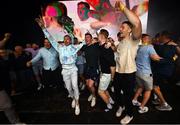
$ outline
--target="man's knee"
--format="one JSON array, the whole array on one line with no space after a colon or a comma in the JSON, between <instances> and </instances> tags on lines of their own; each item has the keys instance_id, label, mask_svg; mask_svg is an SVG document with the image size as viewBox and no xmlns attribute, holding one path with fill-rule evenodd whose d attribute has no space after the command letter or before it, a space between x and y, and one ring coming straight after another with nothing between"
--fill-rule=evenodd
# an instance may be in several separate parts
<instances>
[{"instance_id":1,"label":"man's knee","mask_svg":"<svg viewBox=\"0 0 180 125\"><path fill-rule=\"evenodd\" d=\"M86 82L88 83L86 84L89 89L90 87L90 89L94 87L94 82L88 81L90 82Z\"/></svg>"},{"instance_id":2,"label":"man's knee","mask_svg":"<svg viewBox=\"0 0 180 125\"><path fill-rule=\"evenodd\" d=\"M105 90L98 89L98 94L100 95L105 94Z\"/></svg>"}]
</instances>

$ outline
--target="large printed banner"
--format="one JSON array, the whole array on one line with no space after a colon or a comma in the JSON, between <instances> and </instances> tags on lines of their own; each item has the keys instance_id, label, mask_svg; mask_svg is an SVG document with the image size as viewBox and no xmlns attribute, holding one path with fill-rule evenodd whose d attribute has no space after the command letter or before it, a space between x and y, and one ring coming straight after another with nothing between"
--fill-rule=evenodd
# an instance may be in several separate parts
<instances>
[{"instance_id":1,"label":"large printed banner","mask_svg":"<svg viewBox=\"0 0 180 125\"><path fill-rule=\"evenodd\" d=\"M56 4L53 5L55 9L54 9L50 7L49 8L47 12L52 16L61 15L66 15L71 18L74 23L74 29L80 31L83 37L85 35L84 34L88 32L92 34L95 38L97 33L98 33L100 29L106 29L108 30L110 35L109 36L116 40L117 38L117 34L119 31L119 26L122 22L126 20L126 18L123 13L114 9L114 7L116 0L77 0L75 1L60 1L58 2L62 5L57 5L56 7ZM147 26L148 10L148 4L149 0L120 0L125 3L124 4L136 14L138 15L140 19L142 24L143 32L144 34L146 31ZM60 8L59 11L52 11L55 10L59 10L56 8Z\"/></svg>"}]
</instances>

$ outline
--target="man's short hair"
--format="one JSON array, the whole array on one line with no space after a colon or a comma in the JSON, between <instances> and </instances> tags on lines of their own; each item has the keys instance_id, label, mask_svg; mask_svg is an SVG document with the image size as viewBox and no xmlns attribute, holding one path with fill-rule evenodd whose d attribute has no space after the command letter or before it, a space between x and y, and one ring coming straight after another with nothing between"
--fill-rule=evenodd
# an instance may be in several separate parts
<instances>
[{"instance_id":1,"label":"man's short hair","mask_svg":"<svg viewBox=\"0 0 180 125\"><path fill-rule=\"evenodd\" d=\"M104 35L106 39L107 37L108 39L109 33L106 29L101 29L99 33L100 34Z\"/></svg>"},{"instance_id":2,"label":"man's short hair","mask_svg":"<svg viewBox=\"0 0 180 125\"><path fill-rule=\"evenodd\" d=\"M65 35L64 38L67 37L69 37L70 40L72 40L70 36L69 35Z\"/></svg>"},{"instance_id":3,"label":"man's short hair","mask_svg":"<svg viewBox=\"0 0 180 125\"><path fill-rule=\"evenodd\" d=\"M117 36L118 38L121 34L119 31L117 34Z\"/></svg>"},{"instance_id":4,"label":"man's short hair","mask_svg":"<svg viewBox=\"0 0 180 125\"><path fill-rule=\"evenodd\" d=\"M133 26L132 23L128 21L125 21L121 24L127 24L132 30Z\"/></svg>"},{"instance_id":5,"label":"man's short hair","mask_svg":"<svg viewBox=\"0 0 180 125\"><path fill-rule=\"evenodd\" d=\"M88 3L86 2L81 2L83 1L80 2L76 5L80 6L78 5L83 4L86 8L90 9L90 7Z\"/></svg>"},{"instance_id":6,"label":"man's short hair","mask_svg":"<svg viewBox=\"0 0 180 125\"><path fill-rule=\"evenodd\" d=\"M89 35L92 39L92 35L88 32L84 34L86 35L85 36Z\"/></svg>"},{"instance_id":7,"label":"man's short hair","mask_svg":"<svg viewBox=\"0 0 180 125\"><path fill-rule=\"evenodd\" d=\"M170 39L172 38L171 33L167 31L162 31L160 34L160 36L163 36Z\"/></svg>"},{"instance_id":8,"label":"man's short hair","mask_svg":"<svg viewBox=\"0 0 180 125\"><path fill-rule=\"evenodd\" d=\"M155 38L159 38L160 37L160 33L157 33L155 36Z\"/></svg>"},{"instance_id":9,"label":"man's short hair","mask_svg":"<svg viewBox=\"0 0 180 125\"><path fill-rule=\"evenodd\" d=\"M142 34L142 36L140 37L144 38L148 36L150 37L150 35L146 34Z\"/></svg>"}]
</instances>

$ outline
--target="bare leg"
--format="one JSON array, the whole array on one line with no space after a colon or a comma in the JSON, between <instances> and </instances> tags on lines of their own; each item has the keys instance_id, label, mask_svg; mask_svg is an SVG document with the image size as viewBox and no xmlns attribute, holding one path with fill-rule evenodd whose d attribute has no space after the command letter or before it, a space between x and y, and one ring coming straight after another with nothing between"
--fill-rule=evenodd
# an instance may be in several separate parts
<instances>
[{"instance_id":1,"label":"bare leg","mask_svg":"<svg viewBox=\"0 0 180 125\"><path fill-rule=\"evenodd\" d=\"M89 90L94 97L96 97L95 91L94 82L94 81L90 79L86 81L88 82L86 83Z\"/></svg>"},{"instance_id":2,"label":"bare leg","mask_svg":"<svg viewBox=\"0 0 180 125\"><path fill-rule=\"evenodd\" d=\"M143 89L141 86L140 88L138 88L134 96L133 100L137 100L141 93L142 93Z\"/></svg>"},{"instance_id":3,"label":"bare leg","mask_svg":"<svg viewBox=\"0 0 180 125\"><path fill-rule=\"evenodd\" d=\"M160 87L158 86L154 86L154 88L153 88L155 93L158 97L160 99L160 103L163 104L166 102L161 91L160 92Z\"/></svg>"},{"instance_id":4,"label":"bare leg","mask_svg":"<svg viewBox=\"0 0 180 125\"><path fill-rule=\"evenodd\" d=\"M106 104L109 104L109 93L107 96L106 92L107 93L106 89L105 91L101 90L98 90L98 93L103 100Z\"/></svg>"},{"instance_id":5,"label":"bare leg","mask_svg":"<svg viewBox=\"0 0 180 125\"><path fill-rule=\"evenodd\" d=\"M141 105L142 108L145 106L149 99L151 94L151 90L147 90L149 91L146 91L145 90L144 95Z\"/></svg>"}]
</instances>

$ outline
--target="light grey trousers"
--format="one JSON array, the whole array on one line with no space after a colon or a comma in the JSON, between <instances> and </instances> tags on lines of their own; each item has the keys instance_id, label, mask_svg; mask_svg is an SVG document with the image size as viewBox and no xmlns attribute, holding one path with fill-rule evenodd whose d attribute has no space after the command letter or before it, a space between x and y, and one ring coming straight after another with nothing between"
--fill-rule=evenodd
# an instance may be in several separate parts
<instances>
[{"instance_id":1,"label":"light grey trousers","mask_svg":"<svg viewBox=\"0 0 180 125\"><path fill-rule=\"evenodd\" d=\"M67 89L69 93L69 95L77 100L79 100L79 95L78 80L78 74L77 72L78 70L76 66L71 67L73 68L69 68L67 69L63 68L62 73L63 79L65 83Z\"/></svg>"}]
</instances>

